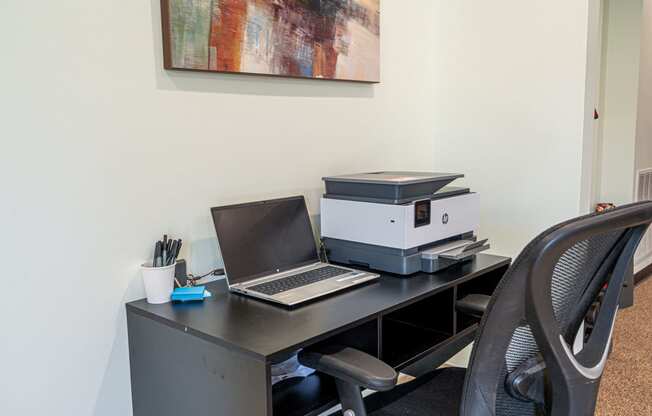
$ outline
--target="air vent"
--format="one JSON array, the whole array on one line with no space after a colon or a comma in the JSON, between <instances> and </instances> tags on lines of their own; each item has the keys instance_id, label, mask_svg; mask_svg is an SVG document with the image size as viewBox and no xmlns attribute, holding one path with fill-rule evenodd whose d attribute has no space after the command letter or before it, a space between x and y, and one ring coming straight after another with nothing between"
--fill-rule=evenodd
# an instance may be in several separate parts
<instances>
[{"instance_id":1,"label":"air vent","mask_svg":"<svg viewBox=\"0 0 652 416\"><path fill-rule=\"evenodd\" d=\"M637 201L641 201L652 200L652 168L639 171L637 179L637 186L636 193ZM652 262L652 231L648 231L648 232L640 244L636 257L636 265L640 267L645 267Z\"/></svg>"}]
</instances>

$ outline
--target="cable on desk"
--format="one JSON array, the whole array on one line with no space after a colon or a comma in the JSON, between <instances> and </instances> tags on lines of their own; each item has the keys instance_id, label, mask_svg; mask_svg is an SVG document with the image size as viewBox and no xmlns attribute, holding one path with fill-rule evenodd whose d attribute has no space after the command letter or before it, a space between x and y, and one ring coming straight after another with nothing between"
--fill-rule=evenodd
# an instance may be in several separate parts
<instances>
[{"instance_id":1,"label":"cable on desk","mask_svg":"<svg viewBox=\"0 0 652 416\"><path fill-rule=\"evenodd\" d=\"M190 286L195 286L198 281L206 277L213 276L222 276L225 274L224 269L220 268L211 271L205 274L199 276L195 276L192 274L188 274L187 277L187 281Z\"/></svg>"}]
</instances>

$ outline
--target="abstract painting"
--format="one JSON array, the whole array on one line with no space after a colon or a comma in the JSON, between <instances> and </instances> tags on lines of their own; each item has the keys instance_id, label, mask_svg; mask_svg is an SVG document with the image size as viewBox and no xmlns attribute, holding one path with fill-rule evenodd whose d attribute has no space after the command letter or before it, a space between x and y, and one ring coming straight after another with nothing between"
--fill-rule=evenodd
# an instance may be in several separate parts
<instances>
[{"instance_id":1,"label":"abstract painting","mask_svg":"<svg viewBox=\"0 0 652 416\"><path fill-rule=\"evenodd\" d=\"M162 7L165 68L219 72L240 73L357 81L366 82L380 82L380 0L162 0Z\"/></svg>"}]
</instances>

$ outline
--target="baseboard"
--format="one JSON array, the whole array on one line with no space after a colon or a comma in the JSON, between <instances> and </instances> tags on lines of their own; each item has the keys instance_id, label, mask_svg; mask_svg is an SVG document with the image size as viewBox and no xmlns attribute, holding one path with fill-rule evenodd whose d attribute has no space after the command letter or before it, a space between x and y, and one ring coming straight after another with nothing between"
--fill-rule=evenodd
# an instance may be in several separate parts
<instances>
[{"instance_id":1,"label":"baseboard","mask_svg":"<svg viewBox=\"0 0 652 416\"><path fill-rule=\"evenodd\" d=\"M640 270L639 272L635 273L634 280L636 285L637 285L644 281L648 278L652 277L652 264L651 264L646 267Z\"/></svg>"}]
</instances>

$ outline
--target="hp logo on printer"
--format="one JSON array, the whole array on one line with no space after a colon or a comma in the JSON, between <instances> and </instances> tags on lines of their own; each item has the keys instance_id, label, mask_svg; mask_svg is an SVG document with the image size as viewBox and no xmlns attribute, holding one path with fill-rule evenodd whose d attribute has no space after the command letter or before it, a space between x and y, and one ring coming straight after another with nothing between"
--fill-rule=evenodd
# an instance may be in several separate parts
<instances>
[{"instance_id":1,"label":"hp logo on printer","mask_svg":"<svg viewBox=\"0 0 652 416\"><path fill-rule=\"evenodd\" d=\"M449 215L446 213L444 213L442 217L442 224L444 224L444 225L448 224L449 220Z\"/></svg>"}]
</instances>

